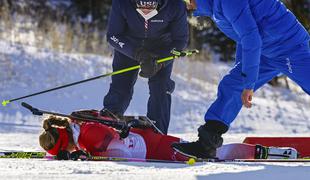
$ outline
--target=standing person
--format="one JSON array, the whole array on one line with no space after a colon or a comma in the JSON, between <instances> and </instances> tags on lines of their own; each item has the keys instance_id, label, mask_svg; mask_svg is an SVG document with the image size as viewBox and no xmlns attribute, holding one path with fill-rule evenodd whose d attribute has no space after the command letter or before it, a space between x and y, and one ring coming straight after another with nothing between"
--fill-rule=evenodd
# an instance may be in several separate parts
<instances>
[{"instance_id":1,"label":"standing person","mask_svg":"<svg viewBox=\"0 0 310 180\"><path fill-rule=\"evenodd\" d=\"M141 70L139 75L148 79L149 93L150 94L147 106L147 116L152 120L156 121L156 126L165 134L167 134L170 119L171 97L175 85L174 81L170 79L173 63L169 62L157 65L156 60L169 56L171 49L182 50L186 47L188 40L188 31L186 5L182 0L113 0L109 19L107 36L108 42L114 47L113 71L141 64ZM109 91L104 99L102 114L103 116L107 110L117 115L122 116L128 107L133 95L134 85L137 79L138 70L113 76Z\"/></svg>"},{"instance_id":2,"label":"standing person","mask_svg":"<svg viewBox=\"0 0 310 180\"><path fill-rule=\"evenodd\" d=\"M222 80L219 85L217 98L205 114L205 124L198 128L198 134L199 138L196 142L175 144L173 145L175 149L185 154L202 158L213 158L216 154L216 149L222 145L223 141L222 135L228 131L230 125L234 120L243 106L247 108L251 108L254 91L262 86L280 73L284 74L294 81L308 94L310 94L310 63L309 34L292 13L278 0L190 0L189 8L196 8L195 15L209 16L217 25L220 30L236 42L237 46L235 67Z\"/></svg>"}]
</instances>

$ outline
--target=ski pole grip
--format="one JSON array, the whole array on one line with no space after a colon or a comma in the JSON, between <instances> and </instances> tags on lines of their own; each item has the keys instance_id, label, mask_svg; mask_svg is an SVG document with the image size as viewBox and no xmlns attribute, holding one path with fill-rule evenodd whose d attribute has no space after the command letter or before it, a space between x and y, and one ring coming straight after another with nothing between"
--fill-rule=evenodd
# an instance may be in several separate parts
<instances>
[{"instance_id":1,"label":"ski pole grip","mask_svg":"<svg viewBox=\"0 0 310 180\"><path fill-rule=\"evenodd\" d=\"M30 110L31 112L33 109L34 108L30 105L24 102L22 102L21 105L26 108Z\"/></svg>"},{"instance_id":2,"label":"ski pole grip","mask_svg":"<svg viewBox=\"0 0 310 180\"><path fill-rule=\"evenodd\" d=\"M191 51L193 52L191 53L199 53L199 50L195 49Z\"/></svg>"},{"instance_id":3,"label":"ski pole grip","mask_svg":"<svg viewBox=\"0 0 310 180\"><path fill-rule=\"evenodd\" d=\"M34 108L30 105L24 102L22 102L21 105L32 112L34 115L42 116L43 114L43 112L36 108Z\"/></svg>"},{"instance_id":4,"label":"ski pole grip","mask_svg":"<svg viewBox=\"0 0 310 180\"><path fill-rule=\"evenodd\" d=\"M171 55L172 54L176 56L181 57L189 56L196 53L199 53L199 50L195 49L194 50L180 51L174 49L171 51Z\"/></svg>"}]
</instances>

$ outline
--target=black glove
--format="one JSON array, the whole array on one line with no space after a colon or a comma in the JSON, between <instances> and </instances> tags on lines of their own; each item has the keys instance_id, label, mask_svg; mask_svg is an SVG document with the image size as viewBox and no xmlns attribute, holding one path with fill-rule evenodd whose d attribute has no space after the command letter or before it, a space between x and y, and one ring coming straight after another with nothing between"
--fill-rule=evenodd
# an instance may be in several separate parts
<instances>
[{"instance_id":1,"label":"black glove","mask_svg":"<svg viewBox=\"0 0 310 180\"><path fill-rule=\"evenodd\" d=\"M72 152L70 156L71 156L71 160L75 160L74 161L81 159L79 160L87 160L90 156L88 153L82 150L78 150L73 152Z\"/></svg>"},{"instance_id":2,"label":"black glove","mask_svg":"<svg viewBox=\"0 0 310 180\"><path fill-rule=\"evenodd\" d=\"M56 158L58 160L69 160L70 158L70 152L65 150L60 150L57 155Z\"/></svg>"},{"instance_id":3,"label":"black glove","mask_svg":"<svg viewBox=\"0 0 310 180\"><path fill-rule=\"evenodd\" d=\"M157 54L150 52L142 48L138 48L135 53L135 60L136 60L140 63L141 69L140 73L138 74L142 77L146 78L150 78L153 76L161 69L162 65L163 64L158 64L157 61L159 57Z\"/></svg>"}]
</instances>

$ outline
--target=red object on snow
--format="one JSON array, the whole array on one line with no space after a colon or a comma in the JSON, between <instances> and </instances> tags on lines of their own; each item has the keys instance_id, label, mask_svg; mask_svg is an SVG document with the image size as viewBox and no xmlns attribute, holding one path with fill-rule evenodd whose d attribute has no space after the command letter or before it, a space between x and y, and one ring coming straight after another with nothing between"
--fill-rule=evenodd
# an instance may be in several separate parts
<instances>
[{"instance_id":1,"label":"red object on snow","mask_svg":"<svg viewBox=\"0 0 310 180\"><path fill-rule=\"evenodd\" d=\"M243 143L254 144L252 145L259 144L265 146L285 147L292 147L296 149L300 154L301 157L310 157L310 137L246 137L243 142Z\"/></svg>"}]
</instances>

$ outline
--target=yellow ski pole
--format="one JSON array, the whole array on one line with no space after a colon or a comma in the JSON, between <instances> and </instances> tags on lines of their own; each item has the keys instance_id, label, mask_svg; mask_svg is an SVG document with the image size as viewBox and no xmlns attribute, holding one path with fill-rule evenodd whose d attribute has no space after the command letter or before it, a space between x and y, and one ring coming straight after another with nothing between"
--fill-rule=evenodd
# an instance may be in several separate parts
<instances>
[{"instance_id":1,"label":"yellow ski pole","mask_svg":"<svg viewBox=\"0 0 310 180\"><path fill-rule=\"evenodd\" d=\"M24 96L8 100L3 100L2 102L2 106L5 106L10 103L15 101L23 99L41 94L42 94L60 89L61 89L79 84L97 79L115 75L124 73L129 71L136 70L140 68L140 65L136 65L138 66L134 66L123 69L109 73L91 78L80 81L79 81L64 85L53 88L39 92ZM195 49L196 50L178 51L173 50L170 52L174 55L161 59L157 60L157 63L161 63L182 57L189 56L196 53L199 53L199 51Z\"/></svg>"}]
</instances>

